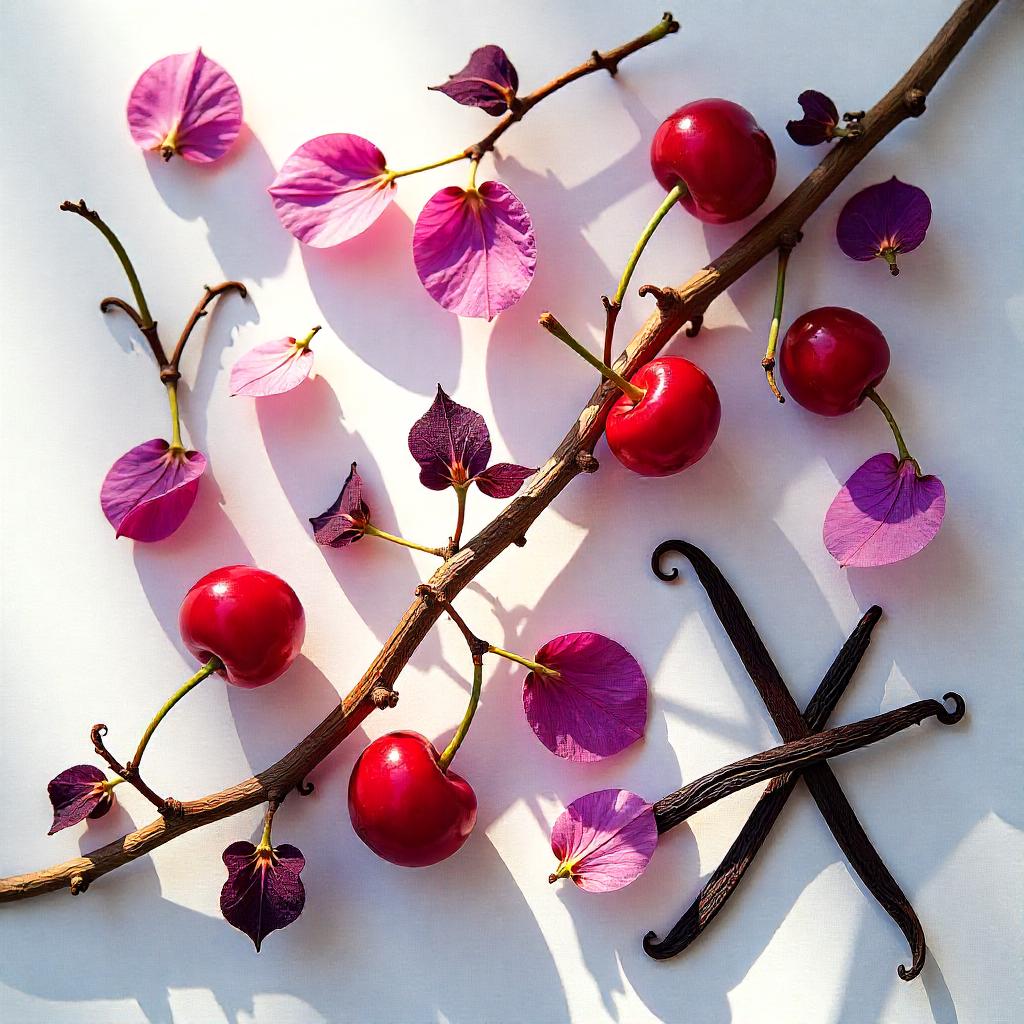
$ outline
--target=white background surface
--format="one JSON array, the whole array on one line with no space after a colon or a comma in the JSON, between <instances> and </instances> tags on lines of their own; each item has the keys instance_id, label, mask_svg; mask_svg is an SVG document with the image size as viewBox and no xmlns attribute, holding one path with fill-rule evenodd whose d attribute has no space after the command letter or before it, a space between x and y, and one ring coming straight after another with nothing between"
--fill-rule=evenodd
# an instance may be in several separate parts
<instances>
[{"instance_id":1,"label":"white background surface","mask_svg":"<svg viewBox=\"0 0 1024 1024\"><path fill-rule=\"evenodd\" d=\"M458 761L481 801L478 830L457 858L425 872L402 871L378 860L353 837L343 801L351 762L369 737L405 726L445 740L465 707L465 648L449 623L426 640L402 678L399 708L372 718L315 773L316 798L286 802L274 832L306 853L306 913L256 953L218 914L222 848L258 833L258 810L195 832L105 879L79 900L60 894L6 908L0 918L0 1017L12 1022L586 1022L1004 1022L1021 1019L1020 578L1022 259L1021 6L1004 2L935 90L926 116L889 136L810 223L791 264L785 321L816 304L850 304L880 324L894 352L883 389L916 455L949 489L947 524L925 553L889 569L842 572L821 545L821 517L842 480L867 457L892 445L885 423L870 408L833 423L770 400L759 364L770 314L774 268L763 264L712 306L700 339L673 343L709 370L722 394L724 421L713 451L696 469L662 482L634 479L600 445L601 472L575 482L531 531L527 548L507 551L458 602L478 633L528 654L557 633L590 627L625 641L648 670L654 698L646 742L598 766L568 766L540 748L521 715L520 672L490 664L480 714ZM509 134L481 177L501 176L531 209L541 250L538 274L522 304L490 325L448 316L422 292L409 258L412 221L433 190L464 178L460 167L402 181L397 202L370 233L336 251L303 250L279 227L263 189L292 148L318 133L352 130L376 141L396 168L431 160L484 135L492 121L427 90L490 40L508 49L526 89L655 23L661 5L519 3L512 17L500 5L27 3L3 2L3 745L3 873L31 870L98 846L153 817L133 792L105 819L49 837L45 782L69 764L91 759L88 728L102 719L122 750L192 666L176 635L175 610L187 586L217 564L251 561L287 577L307 605L306 656L274 687L248 693L207 682L162 726L150 750L150 782L183 798L213 791L268 765L306 733L354 682L432 567L432 559L370 540L338 553L314 546L306 519L332 502L353 458L359 462L378 523L436 543L451 529L452 497L421 490L404 439L438 383L488 417L498 456L534 465L545 459L592 388L592 373L534 326L543 308L597 340L604 322L598 296L612 287L634 237L662 196L647 168L647 140L662 117L686 99L723 94L751 108L774 140L781 162L772 201L784 196L823 154L791 145L783 130L803 87L824 89L844 109L870 106L928 43L953 1L683 5L681 33L626 61L617 81L594 75L547 101ZM549 826L566 802L587 790L623 785L654 799L697 775L777 742L777 736L694 577L672 588L650 576L649 551L669 535L703 544L735 583L802 705L863 608L877 601L887 614L835 721L849 721L955 688L967 696L970 717L954 731L929 724L834 765L859 815L923 920L931 951L923 978L904 985L894 971L909 955L899 932L853 877L804 789L798 790L734 902L694 947L668 964L646 958L639 938L673 924L741 826L756 791L720 803L665 839L648 873L630 888L602 897L547 883ZM148 546L115 540L96 499L104 471L130 445L167 433L165 403L148 353L123 318L100 316L98 298L128 291L112 254L89 225L56 211L60 200L83 196L106 216L130 249L166 338L173 338L204 283L237 276L252 288L251 302L229 298L195 335L183 365L186 434L211 460L193 515L169 542ZM238 80L248 127L229 159L208 169L145 157L129 140L122 109L134 79L152 60L200 44ZM832 231L843 198L894 173L927 189L935 206L930 236L898 279L840 256ZM316 379L288 396L255 404L227 396L228 368L253 344L319 324ZM635 281L678 282L740 235L746 225L709 229L673 213L646 254ZM634 298L619 319L623 339L648 311ZM499 507L474 492L469 532Z\"/></svg>"}]
</instances>

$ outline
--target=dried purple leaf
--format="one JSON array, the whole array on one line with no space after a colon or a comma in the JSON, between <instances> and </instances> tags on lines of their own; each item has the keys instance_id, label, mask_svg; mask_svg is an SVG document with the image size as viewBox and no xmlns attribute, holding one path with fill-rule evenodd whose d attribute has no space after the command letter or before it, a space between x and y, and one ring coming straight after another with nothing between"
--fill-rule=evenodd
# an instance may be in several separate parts
<instances>
[{"instance_id":1,"label":"dried purple leaf","mask_svg":"<svg viewBox=\"0 0 1024 1024\"><path fill-rule=\"evenodd\" d=\"M658 834L653 807L637 794L617 789L608 789L587 794L573 801L554 823L551 836L551 849L560 862L557 870L549 876L549 883L568 876L579 888L593 892L610 892L628 885L645 871L656 849Z\"/></svg>"},{"instance_id":2,"label":"dried purple leaf","mask_svg":"<svg viewBox=\"0 0 1024 1024\"><path fill-rule=\"evenodd\" d=\"M88 818L100 818L112 808L114 798L106 776L99 768L92 765L83 764L66 769L49 782L47 787L49 798L54 810L53 823L47 835L52 835L59 831L76 824Z\"/></svg>"},{"instance_id":3,"label":"dried purple leaf","mask_svg":"<svg viewBox=\"0 0 1024 1024\"><path fill-rule=\"evenodd\" d=\"M806 90L799 95L798 102L803 111L803 117L798 120L791 120L786 124L786 129L792 140L801 146L814 146L824 142L832 142L839 117L835 104L827 95L814 90Z\"/></svg>"},{"instance_id":4,"label":"dried purple leaf","mask_svg":"<svg viewBox=\"0 0 1024 1024\"><path fill-rule=\"evenodd\" d=\"M265 937L273 931L286 927L299 917L304 907L305 889L299 876L305 865L305 859L296 847L284 844L271 848L254 846L251 842L241 841L230 844L221 857L228 869L228 877L222 889L220 901L221 911L226 920L251 938L258 953Z\"/></svg>"},{"instance_id":5,"label":"dried purple leaf","mask_svg":"<svg viewBox=\"0 0 1024 1024\"><path fill-rule=\"evenodd\" d=\"M337 500L322 514L310 519L314 532L314 538L318 544L335 548L343 548L363 537L371 515L370 510L362 496L363 483L354 461Z\"/></svg>"},{"instance_id":6,"label":"dried purple leaf","mask_svg":"<svg viewBox=\"0 0 1024 1024\"><path fill-rule=\"evenodd\" d=\"M481 491L492 498L503 499L513 496L521 487L526 480L536 472L536 468L531 468L509 463L499 463L491 466L477 476L474 480Z\"/></svg>"},{"instance_id":7,"label":"dried purple leaf","mask_svg":"<svg viewBox=\"0 0 1024 1024\"><path fill-rule=\"evenodd\" d=\"M886 261L893 276L899 275L896 257L917 248L925 238L931 217L931 205L927 194L920 188L900 182L895 176L887 181L867 187L848 200L840 213L836 229L837 242L844 253L853 260L868 261L878 257Z\"/></svg>"},{"instance_id":8,"label":"dried purple leaf","mask_svg":"<svg viewBox=\"0 0 1024 1024\"><path fill-rule=\"evenodd\" d=\"M450 77L445 84L428 88L433 91L440 91L462 105L478 107L492 116L501 116L511 107L518 88L518 76L515 68L502 48L492 44L474 50L464 68Z\"/></svg>"}]
</instances>

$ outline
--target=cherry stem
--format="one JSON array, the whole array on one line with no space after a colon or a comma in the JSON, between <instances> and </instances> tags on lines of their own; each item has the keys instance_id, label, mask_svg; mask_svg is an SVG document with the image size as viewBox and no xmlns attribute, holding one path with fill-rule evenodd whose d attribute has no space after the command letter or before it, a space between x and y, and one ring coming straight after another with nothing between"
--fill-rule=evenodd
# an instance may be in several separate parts
<instances>
[{"instance_id":1,"label":"cherry stem","mask_svg":"<svg viewBox=\"0 0 1024 1024\"><path fill-rule=\"evenodd\" d=\"M137 770L147 746L158 725L168 713L185 695L206 678L224 667L223 662L218 657L212 657L206 664L179 688L164 704L156 714L146 729L139 743L131 763L132 770Z\"/></svg>"},{"instance_id":2,"label":"cherry stem","mask_svg":"<svg viewBox=\"0 0 1024 1024\"><path fill-rule=\"evenodd\" d=\"M439 765L442 772L446 773L455 755L468 732L478 706L482 687L482 654L473 654L473 682L469 702L465 713L453 737L439 758Z\"/></svg>"},{"instance_id":3,"label":"cherry stem","mask_svg":"<svg viewBox=\"0 0 1024 1024\"><path fill-rule=\"evenodd\" d=\"M610 300L603 298L606 311L606 327L604 343L604 362L609 365L612 360L612 346L615 322L627 289L640 257L657 228L668 213L679 200L688 194L687 186L682 181L668 192L664 200L647 224L634 247L628 259L619 281L614 297Z\"/></svg>"},{"instance_id":4,"label":"cherry stem","mask_svg":"<svg viewBox=\"0 0 1024 1024\"><path fill-rule=\"evenodd\" d=\"M489 644L487 648L488 652L519 664L539 674L551 677L560 677L560 673L555 670L535 661L532 661L521 656Z\"/></svg>"},{"instance_id":5,"label":"cherry stem","mask_svg":"<svg viewBox=\"0 0 1024 1024\"><path fill-rule=\"evenodd\" d=\"M565 344L601 373L608 380L617 387L636 404L644 398L645 391L633 384L593 354L570 334L558 320L549 312L543 312L538 320L542 327Z\"/></svg>"},{"instance_id":6,"label":"cherry stem","mask_svg":"<svg viewBox=\"0 0 1024 1024\"><path fill-rule=\"evenodd\" d=\"M896 441L899 454L900 463L910 461L914 466L919 476L921 472L919 464L910 454L894 416L888 407L878 394L874 388L868 388L865 392L865 397L869 398L880 410L888 423Z\"/></svg>"},{"instance_id":7,"label":"cherry stem","mask_svg":"<svg viewBox=\"0 0 1024 1024\"><path fill-rule=\"evenodd\" d=\"M453 553L458 551L460 544L465 521L466 500L469 485L454 485L457 499L457 519L454 533L451 539L451 546Z\"/></svg>"},{"instance_id":8,"label":"cherry stem","mask_svg":"<svg viewBox=\"0 0 1024 1024\"><path fill-rule=\"evenodd\" d=\"M295 344L296 350L300 352L308 348L313 338L322 328L319 325L312 328L308 334Z\"/></svg>"},{"instance_id":9,"label":"cherry stem","mask_svg":"<svg viewBox=\"0 0 1024 1024\"><path fill-rule=\"evenodd\" d=\"M170 451L183 451L184 447L182 441L180 427L180 421L177 392L177 380L169 380L166 384L171 419L172 431L170 446Z\"/></svg>"},{"instance_id":10,"label":"cherry stem","mask_svg":"<svg viewBox=\"0 0 1024 1024\"><path fill-rule=\"evenodd\" d=\"M467 187L467 191L472 192L476 192L476 176L480 160L480 157L473 157L471 161L469 177Z\"/></svg>"},{"instance_id":11,"label":"cherry stem","mask_svg":"<svg viewBox=\"0 0 1024 1024\"><path fill-rule=\"evenodd\" d=\"M399 536L381 530L368 523L362 528L365 536L377 537L405 547L433 555L443 559L447 557L446 551L440 548L423 546Z\"/></svg>"},{"instance_id":12,"label":"cherry stem","mask_svg":"<svg viewBox=\"0 0 1024 1024\"><path fill-rule=\"evenodd\" d=\"M453 155L430 163L408 169L399 171L386 170L385 175L386 181L389 182L399 178L424 172L454 163L458 161L471 158L465 151L461 151Z\"/></svg>"},{"instance_id":13,"label":"cherry stem","mask_svg":"<svg viewBox=\"0 0 1024 1024\"><path fill-rule=\"evenodd\" d=\"M271 839L272 825L273 819L279 805L279 801L275 799L271 799L268 803L264 818L264 826L260 842L257 847L257 850L264 851L272 850Z\"/></svg>"},{"instance_id":14,"label":"cherry stem","mask_svg":"<svg viewBox=\"0 0 1024 1024\"><path fill-rule=\"evenodd\" d=\"M775 381L774 371L784 298L786 272L791 251L791 247L780 245L778 251L778 263L773 314L765 356L762 361L768 384L778 401L783 404L785 400Z\"/></svg>"}]
</instances>

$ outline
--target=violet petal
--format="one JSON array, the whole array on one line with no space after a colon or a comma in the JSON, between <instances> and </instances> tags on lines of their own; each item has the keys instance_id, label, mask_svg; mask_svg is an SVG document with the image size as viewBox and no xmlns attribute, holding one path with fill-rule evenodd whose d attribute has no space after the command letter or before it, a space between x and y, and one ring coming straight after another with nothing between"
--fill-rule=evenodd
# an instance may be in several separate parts
<instances>
[{"instance_id":1,"label":"violet petal","mask_svg":"<svg viewBox=\"0 0 1024 1024\"><path fill-rule=\"evenodd\" d=\"M504 499L513 496L521 487L524 482L538 470L531 468L509 463L499 463L489 467L473 479L483 493L493 498Z\"/></svg>"},{"instance_id":2,"label":"violet petal","mask_svg":"<svg viewBox=\"0 0 1024 1024\"><path fill-rule=\"evenodd\" d=\"M480 414L452 400L439 384L436 396L428 411L414 423L409 433L409 450L420 467L420 482L430 490L443 490L453 485L463 485L484 471L491 455L491 444L487 425Z\"/></svg>"},{"instance_id":3,"label":"violet petal","mask_svg":"<svg viewBox=\"0 0 1024 1024\"><path fill-rule=\"evenodd\" d=\"M250 842L241 841L230 844L221 856L228 869L228 877L221 891L220 904L222 914L228 922L248 935L259 953L262 942L267 935L292 923L302 912L305 900L304 886L299 876L305 865L305 859L296 847L284 843L270 850L259 850Z\"/></svg>"},{"instance_id":4,"label":"violet petal","mask_svg":"<svg viewBox=\"0 0 1024 1024\"><path fill-rule=\"evenodd\" d=\"M592 632L578 632L560 636L546 643L535 655L536 662L559 672L557 677L530 671L524 683L523 701L527 719L541 742L558 756L577 762L592 762L617 753L643 737L647 717L648 687L642 668L627 650L611 639Z\"/></svg>"},{"instance_id":5,"label":"violet petal","mask_svg":"<svg viewBox=\"0 0 1024 1024\"><path fill-rule=\"evenodd\" d=\"M103 771L92 765L83 764L71 767L63 771L48 783L47 790L54 812L53 822L48 834L52 835L61 830L76 824L88 818L100 818L109 811L113 803L113 794L102 785L108 780Z\"/></svg>"},{"instance_id":6,"label":"violet petal","mask_svg":"<svg viewBox=\"0 0 1024 1024\"><path fill-rule=\"evenodd\" d=\"M322 514L310 519L314 532L314 538L318 544L335 548L343 548L363 537L365 527L370 521L370 511L362 496L363 483L353 462L348 476L336 501Z\"/></svg>"},{"instance_id":7,"label":"violet petal","mask_svg":"<svg viewBox=\"0 0 1024 1024\"><path fill-rule=\"evenodd\" d=\"M658 835L653 806L635 793L619 789L607 789L588 794L573 801L554 823L551 835L551 848L559 862L558 870L550 876L550 882L568 876L580 888L593 892L610 892L628 885L645 871L656 849Z\"/></svg>"},{"instance_id":8,"label":"violet petal","mask_svg":"<svg viewBox=\"0 0 1024 1024\"><path fill-rule=\"evenodd\" d=\"M440 91L462 105L478 107L493 116L502 116L509 108L518 88L518 76L515 68L502 48L492 44L474 50L464 68L450 77L443 85L428 87L434 91Z\"/></svg>"},{"instance_id":9,"label":"violet petal","mask_svg":"<svg viewBox=\"0 0 1024 1024\"><path fill-rule=\"evenodd\" d=\"M379 149L366 139L352 134L336 133L321 136L306 142L291 154L268 189L280 222L300 241L317 248L334 246L360 234L377 220L395 197L395 184L387 178L385 158Z\"/></svg>"},{"instance_id":10,"label":"violet petal","mask_svg":"<svg viewBox=\"0 0 1024 1024\"><path fill-rule=\"evenodd\" d=\"M800 120L792 120L787 123L786 129L792 140L801 146L812 146L832 140L832 129L838 124L839 116L835 104L827 95L814 90L806 90L797 98L804 115Z\"/></svg>"},{"instance_id":11,"label":"violet petal","mask_svg":"<svg viewBox=\"0 0 1024 1024\"><path fill-rule=\"evenodd\" d=\"M197 451L172 450L165 440L156 438L134 447L118 459L107 473L102 485L100 498L103 511L119 537L124 536L140 541L149 542L162 540L176 531L185 519L195 500L199 481L207 466L206 458Z\"/></svg>"},{"instance_id":12,"label":"violet petal","mask_svg":"<svg viewBox=\"0 0 1024 1024\"><path fill-rule=\"evenodd\" d=\"M240 95L234 80L222 67L198 50L188 53L172 55L156 62L141 75L130 93L127 109L128 124L133 138L143 149L161 151L167 158L175 152L191 162L209 163L222 157L238 136L242 125L242 107Z\"/></svg>"},{"instance_id":13,"label":"violet petal","mask_svg":"<svg viewBox=\"0 0 1024 1024\"><path fill-rule=\"evenodd\" d=\"M429 294L444 308L460 316L491 319L518 302L531 283L536 268L536 242L531 219L523 204L507 187L498 182L488 181L472 192L452 185L441 190L428 201L417 219L413 240L413 254L418 276Z\"/></svg>"},{"instance_id":14,"label":"violet petal","mask_svg":"<svg viewBox=\"0 0 1024 1024\"><path fill-rule=\"evenodd\" d=\"M836 237L841 250L850 258L862 262L883 256L888 252L893 257L916 249L924 239L931 219L931 205L927 195L922 189L893 179L870 186L855 194L843 207L836 226Z\"/></svg>"},{"instance_id":15,"label":"violet petal","mask_svg":"<svg viewBox=\"0 0 1024 1024\"><path fill-rule=\"evenodd\" d=\"M918 477L912 461L899 462L894 454L886 452L872 457L855 471L834 499L825 516L823 534L825 546L842 567L870 567L890 564L908 558L923 549L938 533L944 516L946 500L942 482L932 475Z\"/></svg>"},{"instance_id":16,"label":"violet petal","mask_svg":"<svg viewBox=\"0 0 1024 1024\"><path fill-rule=\"evenodd\" d=\"M239 359L232 368L230 375L230 391L233 396L265 397L284 393L293 389L307 379L313 367L313 352L308 344L299 349L295 338L289 337L259 344Z\"/></svg>"}]
</instances>

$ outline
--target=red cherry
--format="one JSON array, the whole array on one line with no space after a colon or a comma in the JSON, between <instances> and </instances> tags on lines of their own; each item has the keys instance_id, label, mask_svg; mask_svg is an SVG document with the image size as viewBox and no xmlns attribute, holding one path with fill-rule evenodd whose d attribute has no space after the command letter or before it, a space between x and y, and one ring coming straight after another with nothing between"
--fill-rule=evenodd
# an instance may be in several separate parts
<instances>
[{"instance_id":1,"label":"red cherry","mask_svg":"<svg viewBox=\"0 0 1024 1024\"><path fill-rule=\"evenodd\" d=\"M450 767L446 773L440 768L438 751L427 738L417 732L401 731L382 736L368 745L354 765L348 789L348 807L354 829L363 842L380 857L400 866L419 867L435 864L454 854L470 835L476 823L477 801L472 787Z\"/></svg>"},{"instance_id":2,"label":"red cherry","mask_svg":"<svg viewBox=\"0 0 1024 1024\"><path fill-rule=\"evenodd\" d=\"M643 398L635 404L631 398L624 395L615 403L607 418L606 433L610 449L626 467L643 476L666 476L680 471L694 464L707 453L718 431L721 415L719 396L713 382L701 368L683 357L663 357L646 364L632 377L632 383L645 391Z\"/></svg>"},{"instance_id":3,"label":"red cherry","mask_svg":"<svg viewBox=\"0 0 1024 1024\"><path fill-rule=\"evenodd\" d=\"M774 183L776 168L775 152L770 139L746 109L728 100L714 98L695 101L681 107L662 122L652 140L650 156L652 170L659 183L668 191L683 182L690 193L679 201L693 215L705 223L722 224L745 218L764 202Z\"/></svg>"},{"instance_id":4,"label":"red cherry","mask_svg":"<svg viewBox=\"0 0 1024 1024\"><path fill-rule=\"evenodd\" d=\"M803 314L790 326L781 345L780 370L787 391L798 404L811 411L826 416L838 416L852 411L860 405L867 391L880 383L889 367L890 351L884 336L874 323L855 311L839 307L822 307Z\"/></svg>"},{"instance_id":5,"label":"red cherry","mask_svg":"<svg viewBox=\"0 0 1024 1024\"><path fill-rule=\"evenodd\" d=\"M186 594L179 611L179 630L188 650L203 663L215 656L225 664L220 674L233 684L245 688L261 687L279 677L298 656L305 635L305 619L302 605L292 588L276 575L250 566L234 565L217 569L200 579Z\"/></svg>"}]
</instances>

